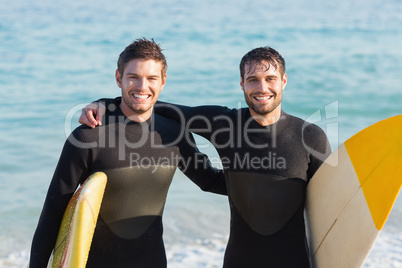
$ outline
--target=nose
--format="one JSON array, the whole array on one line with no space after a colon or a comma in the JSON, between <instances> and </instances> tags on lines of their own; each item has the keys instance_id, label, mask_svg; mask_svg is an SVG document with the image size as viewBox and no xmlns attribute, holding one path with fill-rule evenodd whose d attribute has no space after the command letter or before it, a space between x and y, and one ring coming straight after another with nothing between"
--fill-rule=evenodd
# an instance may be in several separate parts
<instances>
[{"instance_id":1,"label":"nose","mask_svg":"<svg viewBox=\"0 0 402 268\"><path fill-rule=\"evenodd\" d=\"M258 85L257 91L258 90L260 92L269 92L269 89L268 84L263 78Z\"/></svg>"},{"instance_id":2,"label":"nose","mask_svg":"<svg viewBox=\"0 0 402 268\"><path fill-rule=\"evenodd\" d=\"M140 78L139 80L138 78L137 88L140 89L147 89L148 83L147 79L145 78Z\"/></svg>"}]
</instances>

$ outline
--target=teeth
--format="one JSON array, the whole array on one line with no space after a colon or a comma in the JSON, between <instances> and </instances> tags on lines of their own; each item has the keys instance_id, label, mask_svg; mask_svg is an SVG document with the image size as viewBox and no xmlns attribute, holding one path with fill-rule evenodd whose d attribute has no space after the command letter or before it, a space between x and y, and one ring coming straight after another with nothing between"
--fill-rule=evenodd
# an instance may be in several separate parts
<instances>
[{"instance_id":1,"label":"teeth","mask_svg":"<svg viewBox=\"0 0 402 268\"><path fill-rule=\"evenodd\" d=\"M148 95L146 95L134 94L134 97L140 99L147 99L148 97Z\"/></svg>"},{"instance_id":2,"label":"teeth","mask_svg":"<svg viewBox=\"0 0 402 268\"><path fill-rule=\"evenodd\" d=\"M258 100L267 100L271 98L273 96L264 96L260 97L254 97Z\"/></svg>"}]
</instances>

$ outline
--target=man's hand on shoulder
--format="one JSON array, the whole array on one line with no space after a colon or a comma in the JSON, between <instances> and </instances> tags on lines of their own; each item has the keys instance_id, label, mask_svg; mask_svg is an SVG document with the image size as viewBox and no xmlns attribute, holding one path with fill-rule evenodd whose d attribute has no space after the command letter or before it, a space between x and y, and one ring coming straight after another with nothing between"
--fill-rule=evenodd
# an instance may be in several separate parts
<instances>
[{"instance_id":1,"label":"man's hand on shoulder","mask_svg":"<svg viewBox=\"0 0 402 268\"><path fill-rule=\"evenodd\" d=\"M82 110L82 112L79 119L79 123L86 125L92 128L93 128L98 125L102 125L101 119L105 113L106 109L105 105L99 102L94 102L85 106Z\"/></svg>"}]
</instances>

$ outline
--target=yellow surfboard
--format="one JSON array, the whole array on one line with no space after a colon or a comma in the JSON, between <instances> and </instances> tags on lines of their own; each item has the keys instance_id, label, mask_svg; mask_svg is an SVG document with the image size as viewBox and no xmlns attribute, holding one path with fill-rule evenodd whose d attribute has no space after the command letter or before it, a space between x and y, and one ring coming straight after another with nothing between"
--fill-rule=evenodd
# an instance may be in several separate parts
<instances>
[{"instance_id":1,"label":"yellow surfboard","mask_svg":"<svg viewBox=\"0 0 402 268\"><path fill-rule=\"evenodd\" d=\"M308 238L312 267L327 268L349 267L353 268L362 266L374 243L385 223L402 186L402 114L379 122L361 131L346 141L334 152L330 156L314 175L307 188L306 215L308 230Z\"/></svg>"},{"instance_id":2,"label":"yellow surfboard","mask_svg":"<svg viewBox=\"0 0 402 268\"><path fill-rule=\"evenodd\" d=\"M100 208L107 181L106 175L100 171L90 176L80 188L76 192L71 199L65 211L60 228L53 254L53 259L50 263L52 268L84 268L86 264Z\"/></svg>"}]
</instances>

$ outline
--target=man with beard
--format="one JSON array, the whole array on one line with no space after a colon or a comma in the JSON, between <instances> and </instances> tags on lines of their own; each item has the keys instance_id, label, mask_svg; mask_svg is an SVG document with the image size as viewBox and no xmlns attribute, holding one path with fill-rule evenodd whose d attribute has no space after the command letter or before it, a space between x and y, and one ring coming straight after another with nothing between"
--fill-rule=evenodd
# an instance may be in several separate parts
<instances>
[{"instance_id":1,"label":"man with beard","mask_svg":"<svg viewBox=\"0 0 402 268\"><path fill-rule=\"evenodd\" d=\"M163 240L162 216L168 190L177 166L194 182L204 190L225 194L226 188L223 172L213 168L207 158L194 147L194 141L191 135L183 135L181 126L174 121L153 113L153 108L166 81L166 60L159 45L152 40L140 39L127 46L120 56L118 62L118 68L115 73L117 85L121 88L122 100L109 114L106 125L95 128L81 126L75 129L66 141L47 194L45 202L33 240L29 268L46 268L56 240L63 214L70 199L79 185L83 183L88 176L102 170L107 176L108 180L92 242L86 267L151 267L166 268L167 264Z\"/></svg>"},{"instance_id":2,"label":"man with beard","mask_svg":"<svg viewBox=\"0 0 402 268\"><path fill-rule=\"evenodd\" d=\"M182 123L187 129L208 139L216 148L221 158L227 184L231 214L230 235L224 259L224 268L249 267L296 267L300 268L309 267L308 250L306 244L305 222L303 215L307 184L321 164L331 152L328 140L324 132L317 126L284 112L281 107L282 95L287 83L284 59L277 51L269 47L262 47L251 50L243 57L240 64L241 85L248 108L235 109L219 106L206 106L192 107L160 103L155 104L156 112ZM80 122L92 126L97 125L105 109L96 110L87 106L80 118ZM119 98L113 100L105 99L107 105L121 102Z\"/></svg>"}]
</instances>

